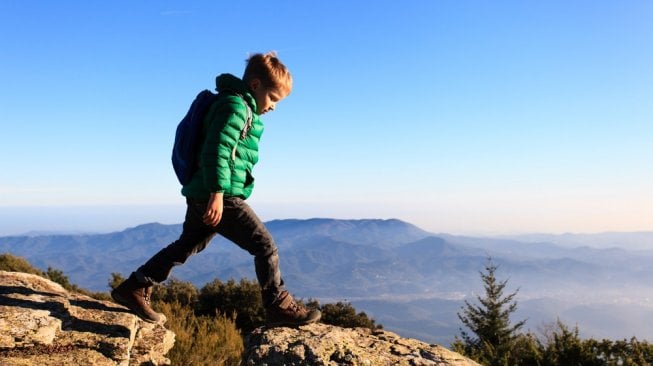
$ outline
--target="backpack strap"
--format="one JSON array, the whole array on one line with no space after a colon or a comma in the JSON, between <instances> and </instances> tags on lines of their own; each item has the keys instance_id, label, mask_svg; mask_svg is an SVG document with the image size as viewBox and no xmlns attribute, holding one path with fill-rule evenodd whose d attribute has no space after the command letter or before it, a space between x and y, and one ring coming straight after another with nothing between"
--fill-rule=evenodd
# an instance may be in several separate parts
<instances>
[{"instance_id":1,"label":"backpack strap","mask_svg":"<svg viewBox=\"0 0 653 366\"><path fill-rule=\"evenodd\" d=\"M242 95L238 94L243 100L245 104L247 111L247 116L246 123L241 132L240 139L244 139L247 135L252 126L253 114L251 108L247 102Z\"/></svg>"},{"instance_id":2,"label":"backpack strap","mask_svg":"<svg viewBox=\"0 0 653 366\"><path fill-rule=\"evenodd\" d=\"M247 112L246 123L241 131L239 140L237 140L232 151L231 155L231 159L235 161L236 155L236 151L240 140L243 140L248 134L252 126L253 114L251 108L248 103L242 95L238 93L233 93L240 97L244 101L246 108Z\"/></svg>"}]
</instances>

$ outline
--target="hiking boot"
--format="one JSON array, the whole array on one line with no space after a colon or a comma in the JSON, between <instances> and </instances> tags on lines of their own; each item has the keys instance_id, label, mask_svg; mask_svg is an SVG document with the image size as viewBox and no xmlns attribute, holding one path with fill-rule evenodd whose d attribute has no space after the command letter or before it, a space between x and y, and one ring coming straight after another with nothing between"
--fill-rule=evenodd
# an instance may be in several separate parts
<instances>
[{"instance_id":1,"label":"hiking boot","mask_svg":"<svg viewBox=\"0 0 653 366\"><path fill-rule=\"evenodd\" d=\"M310 324L318 321L321 316L321 311L314 309L308 309L296 302L294 298L286 291L283 291L276 301L266 309L266 325L270 327L283 326L294 326Z\"/></svg>"},{"instance_id":2,"label":"hiking boot","mask_svg":"<svg viewBox=\"0 0 653 366\"><path fill-rule=\"evenodd\" d=\"M152 286L139 283L133 274L110 293L112 298L119 304L128 308L143 320L152 323L156 323L161 320L161 316L150 307L150 301L152 290Z\"/></svg>"}]
</instances>

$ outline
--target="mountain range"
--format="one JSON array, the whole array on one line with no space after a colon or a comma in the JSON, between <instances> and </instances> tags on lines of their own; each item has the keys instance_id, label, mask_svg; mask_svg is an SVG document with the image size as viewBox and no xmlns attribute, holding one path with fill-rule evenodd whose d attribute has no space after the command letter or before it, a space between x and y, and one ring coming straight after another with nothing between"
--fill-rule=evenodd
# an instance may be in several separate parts
<instances>
[{"instance_id":1,"label":"mountain range","mask_svg":"<svg viewBox=\"0 0 653 366\"><path fill-rule=\"evenodd\" d=\"M474 303L476 296L484 294L479 272L484 270L489 257L499 268L497 278L508 281L507 293L517 292L518 309L514 320L527 319L527 328L535 331L559 319L571 326L578 325L582 335L598 338L622 339L636 336L640 339L653 340L653 249L653 233L624 233L620 242L618 234L602 234L592 247L591 235L574 236L570 234L562 236L538 235L494 238L470 237L431 233L399 220L381 220L291 219L266 222L279 248L282 274L289 290L301 298L317 298L322 302L349 301L359 310L366 312L387 328L404 336L447 345L459 331L460 323L457 314L466 300ZM0 253L7 252L27 258L35 266L42 269L52 267L61 270L77 285L95 291L107 291L111 273L116 272L126 276L160 249L177 239L182 226L151 223L108 234L36 235L0 237ZM192 282L199 287L214 279L255 278L251 256L223 238L217 236L204 251L173 271L174 278ZM609 247L607 237L616 245Z\"/></svg>"}]
</instances>

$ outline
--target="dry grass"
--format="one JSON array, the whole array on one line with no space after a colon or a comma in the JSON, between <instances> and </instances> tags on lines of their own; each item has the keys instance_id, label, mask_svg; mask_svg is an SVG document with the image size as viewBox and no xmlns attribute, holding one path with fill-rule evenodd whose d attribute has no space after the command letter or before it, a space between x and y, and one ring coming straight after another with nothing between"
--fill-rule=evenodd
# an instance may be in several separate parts
<instances>
[{"instance_id":1,"label":"dry grass","mask_svg":"<svg viewBox=\"0 0 653 366\"><path fill-rule=\"evenodd\" d=\"M166 327L176 334L175 345L168 354L173 365L196 366L240 366L242 352L244 347L242 337L233 320L221 314L214 316L195 316L192 309L175 302L169 303L157 302L155 306L157 310L164 313L167 318Z\"/></svg>"}]
</instances>

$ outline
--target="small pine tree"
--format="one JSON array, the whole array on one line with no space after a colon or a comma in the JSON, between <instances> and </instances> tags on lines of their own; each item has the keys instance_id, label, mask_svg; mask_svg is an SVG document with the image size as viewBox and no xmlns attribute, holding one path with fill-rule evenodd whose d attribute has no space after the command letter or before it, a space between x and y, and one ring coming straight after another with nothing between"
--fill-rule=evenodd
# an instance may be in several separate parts
<instances>
[{"instance_id":1,"label":"small pine tree","mask_svg":"<svg viewBox=\"0 0 653 366\"><path fill-rule=\"evenodd\" d=\"M513 301L518 291L504 297L503 292L507 284L507 280L500 282L496 279L495 273L498 268L489 257L484 271L480 273L485 291L485 297L476 296L480 305L474 305L465 300L462 314L458 312L458 316L462 323L474 334L472 335L461 328L461 334L462 340L457 337L453 345L454 350L488 366L500 366L513 364L511 353L520 328L524 325L525 320L512 325L510 321L510 314L516 311L517 303Z\"/></svg>"}]
</instances>

